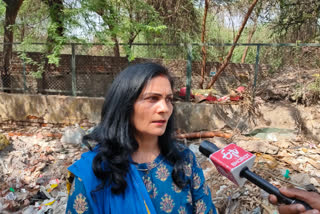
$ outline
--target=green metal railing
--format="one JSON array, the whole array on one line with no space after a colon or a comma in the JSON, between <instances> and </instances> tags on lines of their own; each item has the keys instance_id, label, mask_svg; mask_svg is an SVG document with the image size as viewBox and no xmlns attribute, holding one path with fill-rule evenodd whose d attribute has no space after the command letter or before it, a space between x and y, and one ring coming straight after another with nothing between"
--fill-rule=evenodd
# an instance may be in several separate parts
<instances>
[{"instance_id":1,"label":"green metal railing","mask_svg":"<svg viewBox=\"0 0 320 214\"><path fill-rule=\"evenodd\" d=\"M204 46L208 47L241 46L256 47L256 53L254 69L254 76L252 86L252 96L255 97L255 92L257 81L257 77L259 73L260 52L262 47L320 47L320 44L316 43L284 43L280 44L276 43L271 44L261 43L240 43L236 44L228 43L221 44L207 43L202 44L198 43L182 44L159 44L137 43L133 43L132 47L138 46L165 47L180 47L186 50L187 55L186 56L187 65L186 72L186 100L188 101L190 100L192 77L192 53L194 47L200 47ZM79 95L79 91L77 89L77 82L76 47L84 44L80 43L69 43L64 45L71 47L71 60L70 64L71 70L71 95L75 96ZM23 88L16 88L14 89L26 92L27 91L26 78L26 65L24 60L22 64L23 70ZM69 92L64 90L44 89L49 92ZM0 89L1 91L13 89L1 86ZM46 45L43 43L32 43L32 45ZM93 43L89 45L107 45L100 43ZM15 45L19 45L21 43L12 43ZM1 46L6 44L0 43ZM128 45L126 44L119 44L122 45ZM111 46L112 44L106 44Z\"/></svg>"}]
</instances>

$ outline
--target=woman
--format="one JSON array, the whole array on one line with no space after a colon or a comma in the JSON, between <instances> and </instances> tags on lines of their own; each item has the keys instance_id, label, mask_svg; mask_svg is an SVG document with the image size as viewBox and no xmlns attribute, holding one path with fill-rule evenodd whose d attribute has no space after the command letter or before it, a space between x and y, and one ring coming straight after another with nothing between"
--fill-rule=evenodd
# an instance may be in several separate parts
<instances>
[{"instance_id":1,"label":"woman","mask_svg":"<svg viewBox=\"0 0 320 214\"><path fill-rule=\"evenodd\" d=\"M84 141L88 146L88 140L95 140L99 144L91 151L83 154L80 160L73 164L69 169L75 176L69 196L66 213L159 213L216 213L214 205L212 204L210 191L205 182L203 173L192 152L186 147L174 141L173 136L173 82L166 68L154 63L146 63L129 66L116 77L107 94L102 108L101 121L91 134L84 137Z\"/></svg>"}]
</instances>

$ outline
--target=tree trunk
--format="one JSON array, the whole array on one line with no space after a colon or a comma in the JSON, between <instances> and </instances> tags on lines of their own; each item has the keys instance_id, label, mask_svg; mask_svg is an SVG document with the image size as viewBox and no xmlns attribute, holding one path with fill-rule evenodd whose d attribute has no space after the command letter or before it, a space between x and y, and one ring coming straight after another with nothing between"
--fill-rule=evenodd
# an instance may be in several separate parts
<instances>
[{"instance_id":1,"label":"tree trunk","mask_svg":"<svg viewBox=\"0 0 320 214\"><path fill-rule=\"evenodd\" d=\"M206 71L206 54L207 54L206 50L206 46L203 45L202 47L201 52L202 56L202 60L201 77L201 81L199 86L202 90L203 88L204 78ZM201 40L202 44L206 43L205 42L206 26L207 13L209 5L209 0L205 0L204 15L203 14L202 31Z\"/></svg>"},{"instance_id":2,"label":"tree trunk","mask_svg":"<svg viewBox=\"0 0 320 214\"><path fill-rule=\"evenodd\" d=\"M104 21L108 26L111 33L111 38L114 43L115 43L113 47L114 56L116 57L120 57L120 51L119 42L117 36L117 35L114 31L114 22L116 22L115 18L113 17L116 17L116 11L110 6L105 8L107 8L108 12L106 13L105 10L99 7L100 8L95 9L95 11ZM107 18L105 14L109 14L109 16L107 16Z\"/></svg>"},{"instance_id":3,"label":"tree trunk","mask_svg":"<svg viewBox=\"0 0 320 214\"><path fill-rule=\"evenodd\" d=\"M6 4L5 20L4 25L4 33L3 60L3 69L1 72L1 78L3 83L3 87L5 88L9 88L11 87L10 70L12 55L13 39L13 32L12 25L14 25L16 20L17 14L22 4L23 0L3 0ZM9 92L11 91L6 89L5 92Z\"/></svg>"},{"instance_id":4,"label":"tree trunk","mask_svg":"<svg viewBox=\"0 0 320 214\"><path fill-rule=\"evenodd\" d=\"M116 57L120 57L120 51L119 44L118 40L116 36L112 36L112 39L115 43L113 49L115 58Z\"/></svg>"},{"instance_id":5,"label":"tree trunk","mask_svg":"<svg viewBox=\"0 0 320 214\"><path fill-rule=\"evenodd\" d=\"M202 132L197 132L181 134L177 134L176 137L176 138L181 139L187 139L204 138L208 138L217 137L228 138L228 139L232 137L232 134L228 133L226 133L219 131L206 131Z\"/></svg>"},{"instance_id":6,"label":"tree trunk","mask_svg":"<svg viewBox=\"0 0 320 214\"><path fill-rule=\"evenodd\" d=\"M207 87L207 89L211 88L221 74L224 70L228 64L232 56L235 46L235 45L238 41L245 26L249 17L251 14L254 8L258 1L259 0L254 0L250 7L249 8L247 13L244 19L236 37L234 41L234 43L228 53L226 58L221 66L220 66L218 71L216 75L214 76L213 77Z\"/></svg>"},{"instance_id":7,"label":"tree trunk","mask_svg":"<svg viewBox=\"0 0 320 214\"><path fill-rule=\"evenodd\" d=\"M253 36L256 30L257 22L258 18L257 17L254 21L254 25L252 29L249 34L248 38L247 43L250 43ZM249 47L250 46L246 46L245 51L244 49L243 55L241 61L241 63L245 63L245 58L246 58Z\"/></svg>"},{"instance_id":8,"label":"tree trunk","mask_svg":"<svg viewBox=\"0 0 320 214\"><path fill-rule=\"evenodd\" d=\"M21 19L23 24L21 28L20 35L20 42L22 43L24 39L25 35L26 26L24 22L24 17L21 17Z\"/></svg>"},{"instance_id":9,"label":"tree trunk","mask_svg":"<svg viewBox=\"0 0 320 214\"><path fill-rule=\"evenodd\" d=\"M54 30L53 32L48 32L47 43L47 53L50 54L52 53L56 43L56 38L59 37L63 37L64 35L64 18L63 11L64 9L63 0L43 0L47 5L49 8L49 14L51 21L51 26L53 26L53 24L57 26Z\"/></svg>"}]
</instances>

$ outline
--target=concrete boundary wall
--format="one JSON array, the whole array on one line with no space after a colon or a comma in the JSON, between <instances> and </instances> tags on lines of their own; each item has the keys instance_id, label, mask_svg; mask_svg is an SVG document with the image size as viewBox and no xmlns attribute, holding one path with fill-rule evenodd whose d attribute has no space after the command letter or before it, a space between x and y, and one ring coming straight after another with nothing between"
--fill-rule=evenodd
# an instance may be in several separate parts
<instances>
[{"instance_id":1,"label":"concrete boundary wall","mask_svg":"<svg viewBox=\"0 0 320 214\"><path fill-rule=\"evenodd\" d=\"M18 126L66 126L76 124L78 124L84 127L89 127L93 126L99 122L101 109L104 99L102 98L76 97L52 95L37 95L15 94L0 93L0 127L8 129ZM225 124L224 120L226 119L230 121L230 117L223 113L226 116L221 116L221 112L234 111L240 107L237 104L230 109L218 110L219 105L209 104L197 104L182 102L175 102L176 116L176 125L178 129L188 132L206 130L212 130L222 128ZM230 105L222 105L226 107Z\"/></svg>"},{"instance_id":2,"label":"concrete boundary wall","mask_svg":"<svg viewBox=\"0 0 320 214\"><path fill-rule=\"evenodd\" d=\"M99 122L101 107L103 102L103 98L76 97L49 95L32 95L12 94L0 93L0 123L2 127L12 128L16 125L44 126L66 126L74 124L81 124L82 126L89 127Z\"/></svg>"},{"instance_id":3,"label":"concrete boundary wall","mask_svg":"<svg viewBox=\"0 0 320 214\"><path fill-rule=\"evenodd\" d=\"M256 128L268 127L288 129L293 129L308 135L314 139L320 141L320 106L307 107L292 105L284 103L280 103L276 105L266 103L255 110L261 114L252 118L245 118L243 112L247 111L244 106L237 104L233 105L227 104L207 104L203 103L199 104L183 102L175 102L176 128L183 132L209 131L219 129L226 127L231 129L238 128L244 133ZM77 124L84 127L91 127L99 123L100 119L100 113L104 98L77 97L50 95L36 95L14 94L0 93L0 128L7 130L13 129L19 126L32 126L39 127L43 126L56 127L62 127Z\"/></svg>"}]
</instances>

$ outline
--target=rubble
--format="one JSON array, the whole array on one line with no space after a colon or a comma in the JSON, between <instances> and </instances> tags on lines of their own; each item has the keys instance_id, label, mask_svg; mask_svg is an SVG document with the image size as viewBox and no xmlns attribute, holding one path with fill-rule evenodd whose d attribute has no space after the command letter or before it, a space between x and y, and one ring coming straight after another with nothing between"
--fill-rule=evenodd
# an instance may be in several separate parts
<instances>
[{"instance_id":1,"label":"rubble","mask_svg":"<svg viewBox=\"0 0 320 214\"><path fill-rule=\"evenodd\" d=\"M0 151L4 149L8 146L9 146L10 143L6 136L2 134L0 134Z\"/></svg>"},{"instance_id":2,"label":"rubble","mask_svg":"<svg viewBox=\"0 0 320 214\"><path fill-rule=\"evenodd\" d=\"M80 145L62 143L58 135L63 136L63 130L43 127L44 128L25 128L17 131L3 134L10 140L11 146L0 151L0 174L2 175L0 179L0 213L44 213L50 210L50 213L64 213L67 200L66 185L67 168L72 162L79 158L81 154L88 150Z\"/></svg>"},{"instance_id":3,"label":"rubble","mask_svg":"<svg viewBox=\"0 0 320 214\"><path fill-rule=\"evenodd\" d=\"M320 192L320 178L319 174L320 154L320 146L318 143L300 136L294 139L290 138L279 141L263 140L253 137L248 137L240 135L234 135L231 139L215 138L203 139L199 139L195 141L188 141L189 147L196 151L202 140L208 140L214 143L220 148L232 142L256 155L255 163L252 170L257 174L277 187L283 186L294 187L311 191ZM253 184L248 182L242 187L237 187L230 181L218 173L211 161L205 158L201 154L196 152L196 155L204 172L206 178L212 192L212 199L220 213L230 213L234 214L253 213L257 213L270 214L277 213L277 207L268 202L268 194ZM287 170L289 174L288 178L285 175Z\"/></svg>"},{"instance_id":4,"label":"rubble","mask_svg":"<svg viewBox=\"0 0 320 214\"><path fill-rule=\"evenodd\" d=\"M25 214L38 213L64 213L67 201L67 191L66 186L67 168L87 150L79 141L80 137L86 132L80 126L63 128L41 127L22 128L13 132L0 131L11 144L0 151L0 207L0 213L21 213ZM244 136L233 132L231 138L221 138L217 137L204 139L216 143L220 148L232 142L257 155L253 171L276 186L293 186L313 191L320 191L320 147L318 143L300 136L294 138L282 139L277 141L258 138L254 136ZM268 202L268 194L248 181L242 188L236 186L226 178L219 174L212 163L197 150L204 137L200 139L184 139L184 143L194 152L203 170L212 193L212 199L220 213L230 213L234 214L241 213L271 213L276 213L277 208Z\"/></svg>"}]
</instances>

